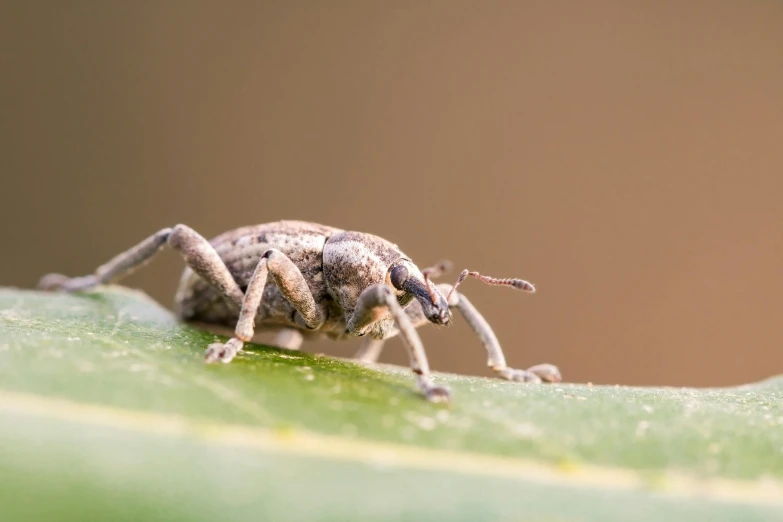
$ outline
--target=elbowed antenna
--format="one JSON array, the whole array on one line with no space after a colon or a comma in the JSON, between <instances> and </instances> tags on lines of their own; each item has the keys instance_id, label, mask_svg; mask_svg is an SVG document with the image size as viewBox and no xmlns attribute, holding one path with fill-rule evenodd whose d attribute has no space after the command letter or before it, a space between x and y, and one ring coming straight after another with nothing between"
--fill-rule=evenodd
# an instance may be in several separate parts
<instances>
[{"instance_id":1,"label":"elbowed antenna","mask_svg":"<svg viewBox=\"0 0 783 522\"><path fill-rule=\"evenodd\" d=\"M465 269L463 270L445 300L449 302L451 295L462 282L469 276L473 277L480 280L489 285L504 286L508 286L531 293L535 293L535 288L533 284L527 281L519 279L507 278L502 279L489 277L476 272Z\"/></svg>"}]
</instances>

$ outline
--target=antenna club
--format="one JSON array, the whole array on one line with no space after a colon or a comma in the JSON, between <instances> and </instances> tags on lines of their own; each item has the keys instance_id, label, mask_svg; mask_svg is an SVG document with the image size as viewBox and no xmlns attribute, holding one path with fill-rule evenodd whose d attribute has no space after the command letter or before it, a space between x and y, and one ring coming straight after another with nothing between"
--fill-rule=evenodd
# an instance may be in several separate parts
<instances>
[{"instance_id":1,"label":"antenna club","mask_svg":"<svg viewBox=\"0 0 783 522\"><path fill-rule=\"evenodd\" d=\"M510 283L514 288L525 291L531 293L535 293L536 290L534 285L527 281L519 279L515 279Z\"/></svg>"}]
</instances>

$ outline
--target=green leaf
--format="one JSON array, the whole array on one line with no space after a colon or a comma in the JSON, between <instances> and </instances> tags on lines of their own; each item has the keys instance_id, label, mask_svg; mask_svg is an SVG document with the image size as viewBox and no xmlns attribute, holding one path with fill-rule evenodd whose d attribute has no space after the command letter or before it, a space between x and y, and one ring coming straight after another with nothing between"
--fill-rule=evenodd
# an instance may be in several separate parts
<instances>
[{"instance_id":1,"label":"green leaf","mask_svg":"<svg viewBox=\"0 0 783 522\"><path fill-rule=\"evenodd\" d=\"M649 520L783 520L783 377L732 389L686 389L572 385L526 385L485 378L436 375L453 390L453 402L447 406L427 403L415 393L413 375L399 367L370 368L327 357L251 345L229 365L204 365L203 350L216 336L177 323L170 314L142 294L114 286L83 296L0 290L0 520L169 520L558 520L644 521Z\"/></svg>"}]
</instances>

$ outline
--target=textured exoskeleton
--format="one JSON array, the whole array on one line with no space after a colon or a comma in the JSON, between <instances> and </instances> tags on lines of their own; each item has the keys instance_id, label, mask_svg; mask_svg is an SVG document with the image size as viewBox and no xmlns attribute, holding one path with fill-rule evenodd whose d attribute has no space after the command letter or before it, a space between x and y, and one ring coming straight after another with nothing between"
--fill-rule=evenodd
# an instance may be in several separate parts
<instances>
[{"instance_id":1,"label":"textured exoskeleton","mask_svg":"<svg viewBox=\"0 0 783 522\"><path fill-rule=\"evenodd\" d=\"M42 278L39 287L50 290L79 291L117 280L144 264L167 244L178 251L187 263L175 299L175 312L181 320L234 328L234 336L226 343L214 343L206 349L205 362L230 362L259 329L279 330L276 345L298 350L304 335L322 334L337 339L356 336L368 336L357 356L364 361L376 361L384 340L400 334L409 352L412 369L425 396L432 401L447 400L450 393L444 388L433 384L424 350L415 328L423 323L448 324L451 318L451 307L459 310L487 348L489 366L503 378L519 381L560 381L559 371L553 365L539 365L524 371L508 368L496 337L487 323L463 295L455 291L457 285L469 275L489 282L534 292L532 284L516 279L492 279L474 272L463 271L456 285L434 285L429 282L440 270L436 268L420 270L395 244L371 234L348 231L308 222L281 221L231 230L208 241L186 225L163 229L100 267L93 275L72 278L53 273Z\"/></svg>"}]
</instances>

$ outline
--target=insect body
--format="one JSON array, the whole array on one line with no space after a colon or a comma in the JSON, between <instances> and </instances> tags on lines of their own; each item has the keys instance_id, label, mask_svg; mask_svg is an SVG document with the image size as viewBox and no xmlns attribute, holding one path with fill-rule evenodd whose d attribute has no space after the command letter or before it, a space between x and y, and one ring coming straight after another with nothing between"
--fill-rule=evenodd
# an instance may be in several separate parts
<instances>
[{"instance_id":1,"label":"insect body","mask_svg":"<svg viewBox=\"0 0 783 522\"><path fill-rule=\"evenodd\" d=\"M469 275L489 283L534 291L532 284L516 279L495 279L464 270L455 285L435 285L429 280L443 270L442 266L420 270L396 245L375 235L349 231L302 221L281 221L228 231L209 241L185 225L163 229L98 268L93 275L73 278L51 273L40 280L39 287L49 290L80 291L120 279L147 262L166 244L178 251L187 263L175 299L175 312L181 320L234 328L234 335L228 342L211 344L206 351L205 362L230 362L259 329L273 329L279 332L275 345L298 350L304 336L325 335L335 339L363 336L367 338L357 354L358 359L370 362L377 360L384 340L400 334L409 352L412 370L417 375L419 388L430 401L443 401L450 397L447 389L433 384L425 353L415 328L425 323L448 324L451 319L451 309L456 308L479 336L488 353L488 364L503 379L529 382L560 381L557 367L545 363L523 371L507 367L500 345L488 324L464 296L454 290Z\"/></svg>"}]
</instances>

